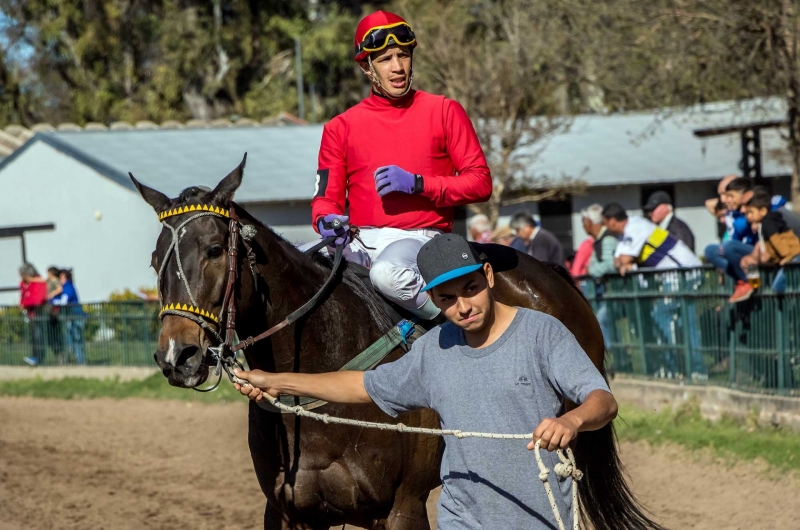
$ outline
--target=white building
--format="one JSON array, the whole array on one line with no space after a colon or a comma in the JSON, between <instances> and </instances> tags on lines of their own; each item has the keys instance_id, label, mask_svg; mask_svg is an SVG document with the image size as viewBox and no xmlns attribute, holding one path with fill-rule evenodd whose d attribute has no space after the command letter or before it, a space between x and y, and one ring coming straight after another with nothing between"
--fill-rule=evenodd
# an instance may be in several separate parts
<instances>
[{"instance_id":1,"label":"white building","mask_svg":"<svg viewBox=\"0 0 800 530\"><path fill-rule=\"evenodd\" d=\"M74 267L78 289L84 301L105 300L112 291L156 286L156 277L148 265L160 227L153 210L140 198L126 174L130 171L142 182L174 197L187 187L200 184L213 186L239 163L244 152L249 152L244 182L235 199L266 224L295 243L316 237L310 225L310 210L322 125L279 127L245 127L130 130L82 130L39 132L0 162L0 188L2 192L0 228L53 223L56 230L31 232L25 236L27 257L42 273L50 265ZM735 110L728 105L714 105L695 113L659 123L653 113L577 116L569 131L552 139L531 168L535 174L579 178L588 184L587 192L564 201L511 206L501 212L506 216L526 207L560 238L567 249L576 248L585 237L578 211L591 203L619 202L632 213L638 213L650 193L662 188L675 199L676 213L694 229L697 251L717 239L715 220L704 210L703 201L715 195L716 182L725 175L738 172L741 147L738 134L701 140L692 135L693 129L784 117L781 103L767 100L756 109ZM762 132L763 170L775 193L788 195L790 168L778 161L774 152L784 147L776 130ZM18 239L0 239L0 287L12 287L18 283L16 272L22 258ZM18 300L16 292L0 293L0 304L15 304Z\"/></svg>"},{"instance_id":2,"label":"white building","mask_svg":"<svg viewBox=\"0 0 800 530\"><path fill-rule=\"evenodd\" d=\"M55 223L55 230L31 232L24 236L28 259L43 273L51 265L73 267L80 296L86 301L105 300L112 291L156 286L155 273L149 268L150 256L161 228L154 212L140 197L127 175L130 170L140 181L173 197L189 186L203 184L212 187L239 164L244 153L249 152L244 180L236 198L250 212L291 241L305 241L316 237L310 223L310 201L313 191L322 126L301 127L261 127L208 129L88 131L39 133L0 163L0 186L2 190L1 227ZM17 269L22 260L19 239L0 239L0 288L18 284ZM19 301L16 292L0 293L0 304L14 304Z\"/></svg>"}]
</instances>

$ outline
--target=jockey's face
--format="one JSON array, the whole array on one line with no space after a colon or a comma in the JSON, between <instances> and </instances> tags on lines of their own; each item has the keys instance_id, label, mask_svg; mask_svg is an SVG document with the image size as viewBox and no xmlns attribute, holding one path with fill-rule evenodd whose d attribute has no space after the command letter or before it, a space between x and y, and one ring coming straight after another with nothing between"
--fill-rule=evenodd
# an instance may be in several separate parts
<instances>
[{"instance_id":1,"label":"jockey's face","mask_svg":"<svg viewBox=\"0 0 800 530\"><path fill-rule=\"evenodd\" d=\"M485 263L482 269L444 283L431 289L430 295L434 303L442 312L448 320L468 333L480 332L487 324L492 322L494 300L490 289L494 286L493 270L490 264Z\"/></svg>"},{"instance_id":2,"label":"jockey's face","mask_svg":"<svg viewBox=\"0 0 800 530\"><path fill-rule=\"evenodd\" d=\"M410 81L412 62L412 55L409 47L393 45L370 55L378 84L375 89L390 97L400 97L406 92ZM366 75L372 79L369 65L366 61L359 64Z\"/></svg>"}]
</instances>

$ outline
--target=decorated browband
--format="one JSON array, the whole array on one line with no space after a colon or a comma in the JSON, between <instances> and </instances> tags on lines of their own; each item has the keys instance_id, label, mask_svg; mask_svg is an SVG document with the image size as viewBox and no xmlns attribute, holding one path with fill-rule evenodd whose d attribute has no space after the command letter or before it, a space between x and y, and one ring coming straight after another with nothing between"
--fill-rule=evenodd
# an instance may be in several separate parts
<instances>
[{"instance_id":1,"label":"decorated browband","mask_svg":"<svg viewBox=\"0 0 800 530\"><path fill-rule=\"evenodd\" d=\"M202 309L196 308L190 305L177 303L178 304L170 304L162 308L159 314L159 318L165 311L181 311L193 313L206 318L218 324L219 322L219 318L211 313L207 311Z\"/></svg>"},{"instance_id":2,"label":"decorated browband","mask_svg":"<svg viewBox=\"0 0 800 530\"><path fill-rule=\"evenodd\" d=\"M228 218L230 218L230 211L216 206L204 204L202 205L196 205L184 206L159 213L158 217L161 222L166 218L178 215L195 212L209 212Z\"/></svg>"}]
</instances>

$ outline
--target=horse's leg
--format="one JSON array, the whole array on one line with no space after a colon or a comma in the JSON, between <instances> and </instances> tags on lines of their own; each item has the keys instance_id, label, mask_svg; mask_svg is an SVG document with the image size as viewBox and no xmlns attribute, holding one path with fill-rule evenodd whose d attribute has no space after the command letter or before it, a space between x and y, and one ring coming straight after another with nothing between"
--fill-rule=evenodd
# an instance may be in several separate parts
<instances>
[{"instance_id":1,"label":"horse's leg","mask_svg":"<svg viewBox=\"0 0 800 530\"><path fill-rule=\"evenodd\" d=\"M396 492L395 502L391 510L387 519L376 522L371 529L376 530L430 530L427 511L426 502L428 494L426 494L421 498L406 491L402 487Z\"/></svg>"}]
</instances>

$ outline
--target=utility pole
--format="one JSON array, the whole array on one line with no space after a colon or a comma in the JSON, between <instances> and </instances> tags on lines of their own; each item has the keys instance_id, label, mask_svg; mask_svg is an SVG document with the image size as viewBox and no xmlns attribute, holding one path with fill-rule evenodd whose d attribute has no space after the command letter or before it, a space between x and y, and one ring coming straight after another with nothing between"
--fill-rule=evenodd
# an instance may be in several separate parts
<instances>
[{"instance_id":1,"label":"utility pole","mask_svg":"<svg viewBox=\"0 0 800 530\"><path fill-rule=\"evenodd\" d=\"M304 87L303 78L301 47L300 38L295 36L295 47L296 69L297 88L298 110L299 118L305 121L305 111L303 87Z\"/></svg>"}]
</instances>

